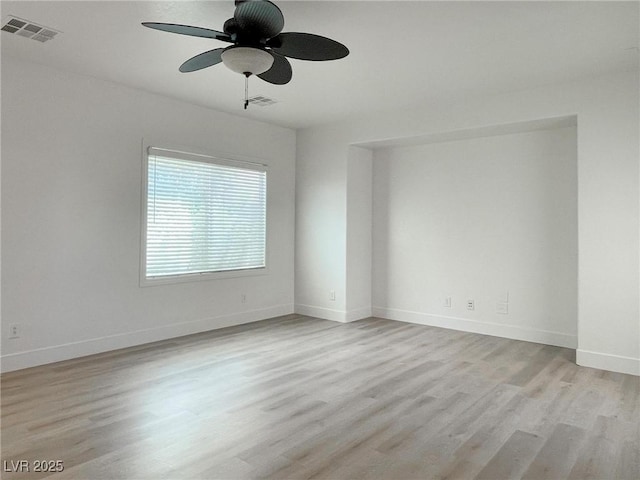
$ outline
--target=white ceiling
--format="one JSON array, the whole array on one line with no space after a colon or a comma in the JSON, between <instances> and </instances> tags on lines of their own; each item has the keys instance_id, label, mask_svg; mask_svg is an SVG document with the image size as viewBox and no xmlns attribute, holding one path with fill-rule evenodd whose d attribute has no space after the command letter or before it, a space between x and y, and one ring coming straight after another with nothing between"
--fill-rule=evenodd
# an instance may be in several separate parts
<instances>
[{"instance_id":1,"label":"white ceiling","mask_svg":"<svg viewBox=\"0 0 640 480\"><path fill-rule=\"evenodd\" d=\"M617 71L638 69L639 2L543 2L309 1L276 1L285 15L285 31L311 32L333 38L347 45L352 53L344 59L330 62L291 61L294 73L292 82L283 86L272 85L255 78L250 78L250 95L260 94L279 100L273 106L243 109L244 79L220 65L184 75L177 70L182 61L206 50L229 45L222 42L155 31L140 26L143 21L181 23L222 30L222 23L233 15L234 0L189 2L125 1L1 1L2 19L11 14L64 32L55 39L44 44L2 31L2 54L116 82L204 106L289 127L298 128L374 112L445 101L449 99L513 91Z\"/></svg>"}]
</instances>

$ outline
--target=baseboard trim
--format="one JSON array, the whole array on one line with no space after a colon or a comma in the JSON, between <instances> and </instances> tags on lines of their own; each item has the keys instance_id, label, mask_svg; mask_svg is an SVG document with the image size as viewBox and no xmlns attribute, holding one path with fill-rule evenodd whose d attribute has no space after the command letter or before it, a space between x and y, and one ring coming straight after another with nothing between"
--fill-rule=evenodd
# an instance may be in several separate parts
<instances>
[{"instance_id":1,"label":"baseboard trim","mask_svg":"<svg viewBox=\"0 0 640 480\"><path fill-rule=\"evenodd\" d=\"M3 373L114 350L227 327L244 324L293 313L344 323L350 322L373 316L392 320L444 328L570 348L576 348L577 336L561 333L472 320L383 307L365 307L346 311L301 304L284 304L255 310L140 330L93 339L9 354L0 356L0 369ZM636 358L577 349L576 354L576 363L582 366L633 375L640 376L640 359Z\"/></svg>"},{"instance_id":2,"label":"baseboard trim","mask_svg":"<svg viewBox=\"0 0 640 480\"><path fill-rule=\"evenodd\" d=\"M380 307L373 307L372 312L374 316L392 320L438 327L493 336L576 349L577 345L577 336L558 332L532 329L524 327L472 320L456 317L436 315L426 313Z\"/></svg>"},{"instance_id":3,"label":"baseboard trim","mask_svg":"<svg viewBox=\"0 0 640 480\"><path fill-rule=\"evenodd\" d=\"M590 351L581 349L577 349L576 354L576 363L581 366L622 373L638 376L640 376L640 358L635 358Z\"/></svg>"},{"instance_id":4,"label":"baseboard trim","mask_svg":"<svg viewBox=\"0 0 640 480\"><path fill-rule=\"evenodd\" d=\"M352 322L370 317L372 316L372 307L363 307L361 308L347 310L345 317L347 322Z\"/></svg>"},{"instance_id":5,"label":"baseboard trim","mask_svg":"<svg viewBox=\"0 0 640 480\"><path fill-rule=\"evenodd\" d=\"M295 313L312 317L344 323L349 323L372 316L372 311L371 307L364 307L355 309L347 310L327 309L329 308L300 304L295 304Z\"/></svg>"},{"instance_id":6,"label":"baseboard trim","mask_svg":"<svg viewBox=\"0 0 640 480\"><path fill-rule=\"evenodd\" d=\"M310 305L300 304L295 304L294 310L296 314L300 314L317 318L345 323L347 323L347 312L343 310L332 309Z\"/></svg>"},{"instance_id":7,"label":"baseboard trim","mask_svg":"<svg viewBox=\"0 0 640 480\"><path fill-rule=\"evenodd\" d=\"M0 371L7 372L105 352L202 332L258 321L274 317L290 314L294 312L293 304L283 304L264 308L186 322L178 323L86 340L3 355L0 358Z\"/></svg>"}]
</instances>

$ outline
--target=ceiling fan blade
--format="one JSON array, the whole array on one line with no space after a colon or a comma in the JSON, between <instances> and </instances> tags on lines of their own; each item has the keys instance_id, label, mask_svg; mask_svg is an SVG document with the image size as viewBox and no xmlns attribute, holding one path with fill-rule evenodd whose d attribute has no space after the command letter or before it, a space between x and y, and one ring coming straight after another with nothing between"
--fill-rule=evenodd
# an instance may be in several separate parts
<instances>
[{"instance_id":1,"label":"ceiling fan blade","mask_svg":"<svg viewBox=\"0 0 640 480\"><path fill-rule=\"evenodd\" d=\"M226 49L222 48L218 48L200 54L193 57L184 62L179 68L179 71L183 73L192 72L206 68L222 62L221 54Z\"/></svg>"},{"instance_id":2,"label":"ceiling fan blade","mask_svg":"<svg viewBox=\"0 0 640 480\"><path fill-rule=\"evenodd\" d=\"M248 36L260 39L268 39L274 37L279 34L284 26L284 18L280 9L274 4L267 0L247 0L240 3L237 2L234 17L241 30Z\"/></svg>"},{"instance_id":3,"label":"ceiling fan blade","mask_svg":"<svg viewBox=\"0 0 640 480\"><path fill-rule=\"evenodd\" d=\"M272 84L281 85L288 83L292 78L292 69L290 63L285 57L272 52L270 52L274 58L274 62L271 68L267 71L258 75L258 77Z\"/></svg>"},{"instance_id":4,"label":"ceiling fan blade","mask_svg":"<svg viewBox=\"0 0 640 480\"><path fill-rule=\"evenodd\" d=\"M211 38L228 42L232 42L231 36L226 33L204 28L192 26L176 24L149 22L143 22L142 25L149 28L179 34L207 38Z\"/></svg>"},{"instance_id":5,"label":"ceiling fan blade","mask_svg":"<svg viewBox=\"0 0 640 480\"><path fill-rule=\"evenodd\" d=\"M293 32L287 32L278 35L267 42L267 46L271 47L276 53L292 58L304 60L319 61L333 60L345 57L349 54L348 48L342 44L329 38L313 34Z\"/></svg>"}]
</instances>

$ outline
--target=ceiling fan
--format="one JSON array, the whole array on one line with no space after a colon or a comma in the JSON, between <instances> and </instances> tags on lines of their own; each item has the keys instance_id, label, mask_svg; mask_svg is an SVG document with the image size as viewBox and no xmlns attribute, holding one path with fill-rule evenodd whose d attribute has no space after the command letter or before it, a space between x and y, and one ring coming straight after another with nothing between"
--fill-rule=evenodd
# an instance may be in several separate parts
<instances>
[{"instance_id":1,"label":"ceiling fan","mask_svg":"<svg viewBox=\"0 0 640 480\"><path fill-rule=\"evenodd\" d=\"M197 55L187 60L179 67L179 71L184 73L200 70L222 62L228 68L245 76L245 110L248 105L248 95L247 86L249 76L254 75L269 83L280 85L288 83L292 77L292 68L286 57L303 60L322 61L339 59L348 56L349 50L342 44L329 38L309 33L287 32L281 33L284 26L284 17L280 9L269 0L235 0L234 16L224 23L223 32L199 27L168 23L142 22L143 26L158 30L185 35L215 39L233 44L225 48L217 48Z\"/></svg>"}]
</instances>

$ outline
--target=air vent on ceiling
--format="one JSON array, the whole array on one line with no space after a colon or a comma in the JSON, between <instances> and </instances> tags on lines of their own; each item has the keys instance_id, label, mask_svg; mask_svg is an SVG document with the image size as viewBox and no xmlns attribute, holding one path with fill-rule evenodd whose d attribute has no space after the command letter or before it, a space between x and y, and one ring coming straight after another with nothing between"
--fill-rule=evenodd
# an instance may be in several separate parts
<instances>
[{"instance_id":1,"label":"air vent on ceiling","mask_svg":"<svg viewBox=\"0 0 640 480\"><path fill-rule=\"evenodd\" d=\"M1 30L5 32L11 33L38 41L44 43L54 38L60 32L48 27L43 26L27 20L12 16L8 16L2 24Z\"/></svg>"},{"instance_id":2,"label":"air vent on ceiling","mask_svg":"<svg viewBox=\"0 0 640 480\"><path fill-rule=\"evenodd\" d=\"M261 95L257 95L250 98L248 100L249 103L255 105L263 107L272 105L276 103L278 101Z\"/></svg>"}]
</instances>

